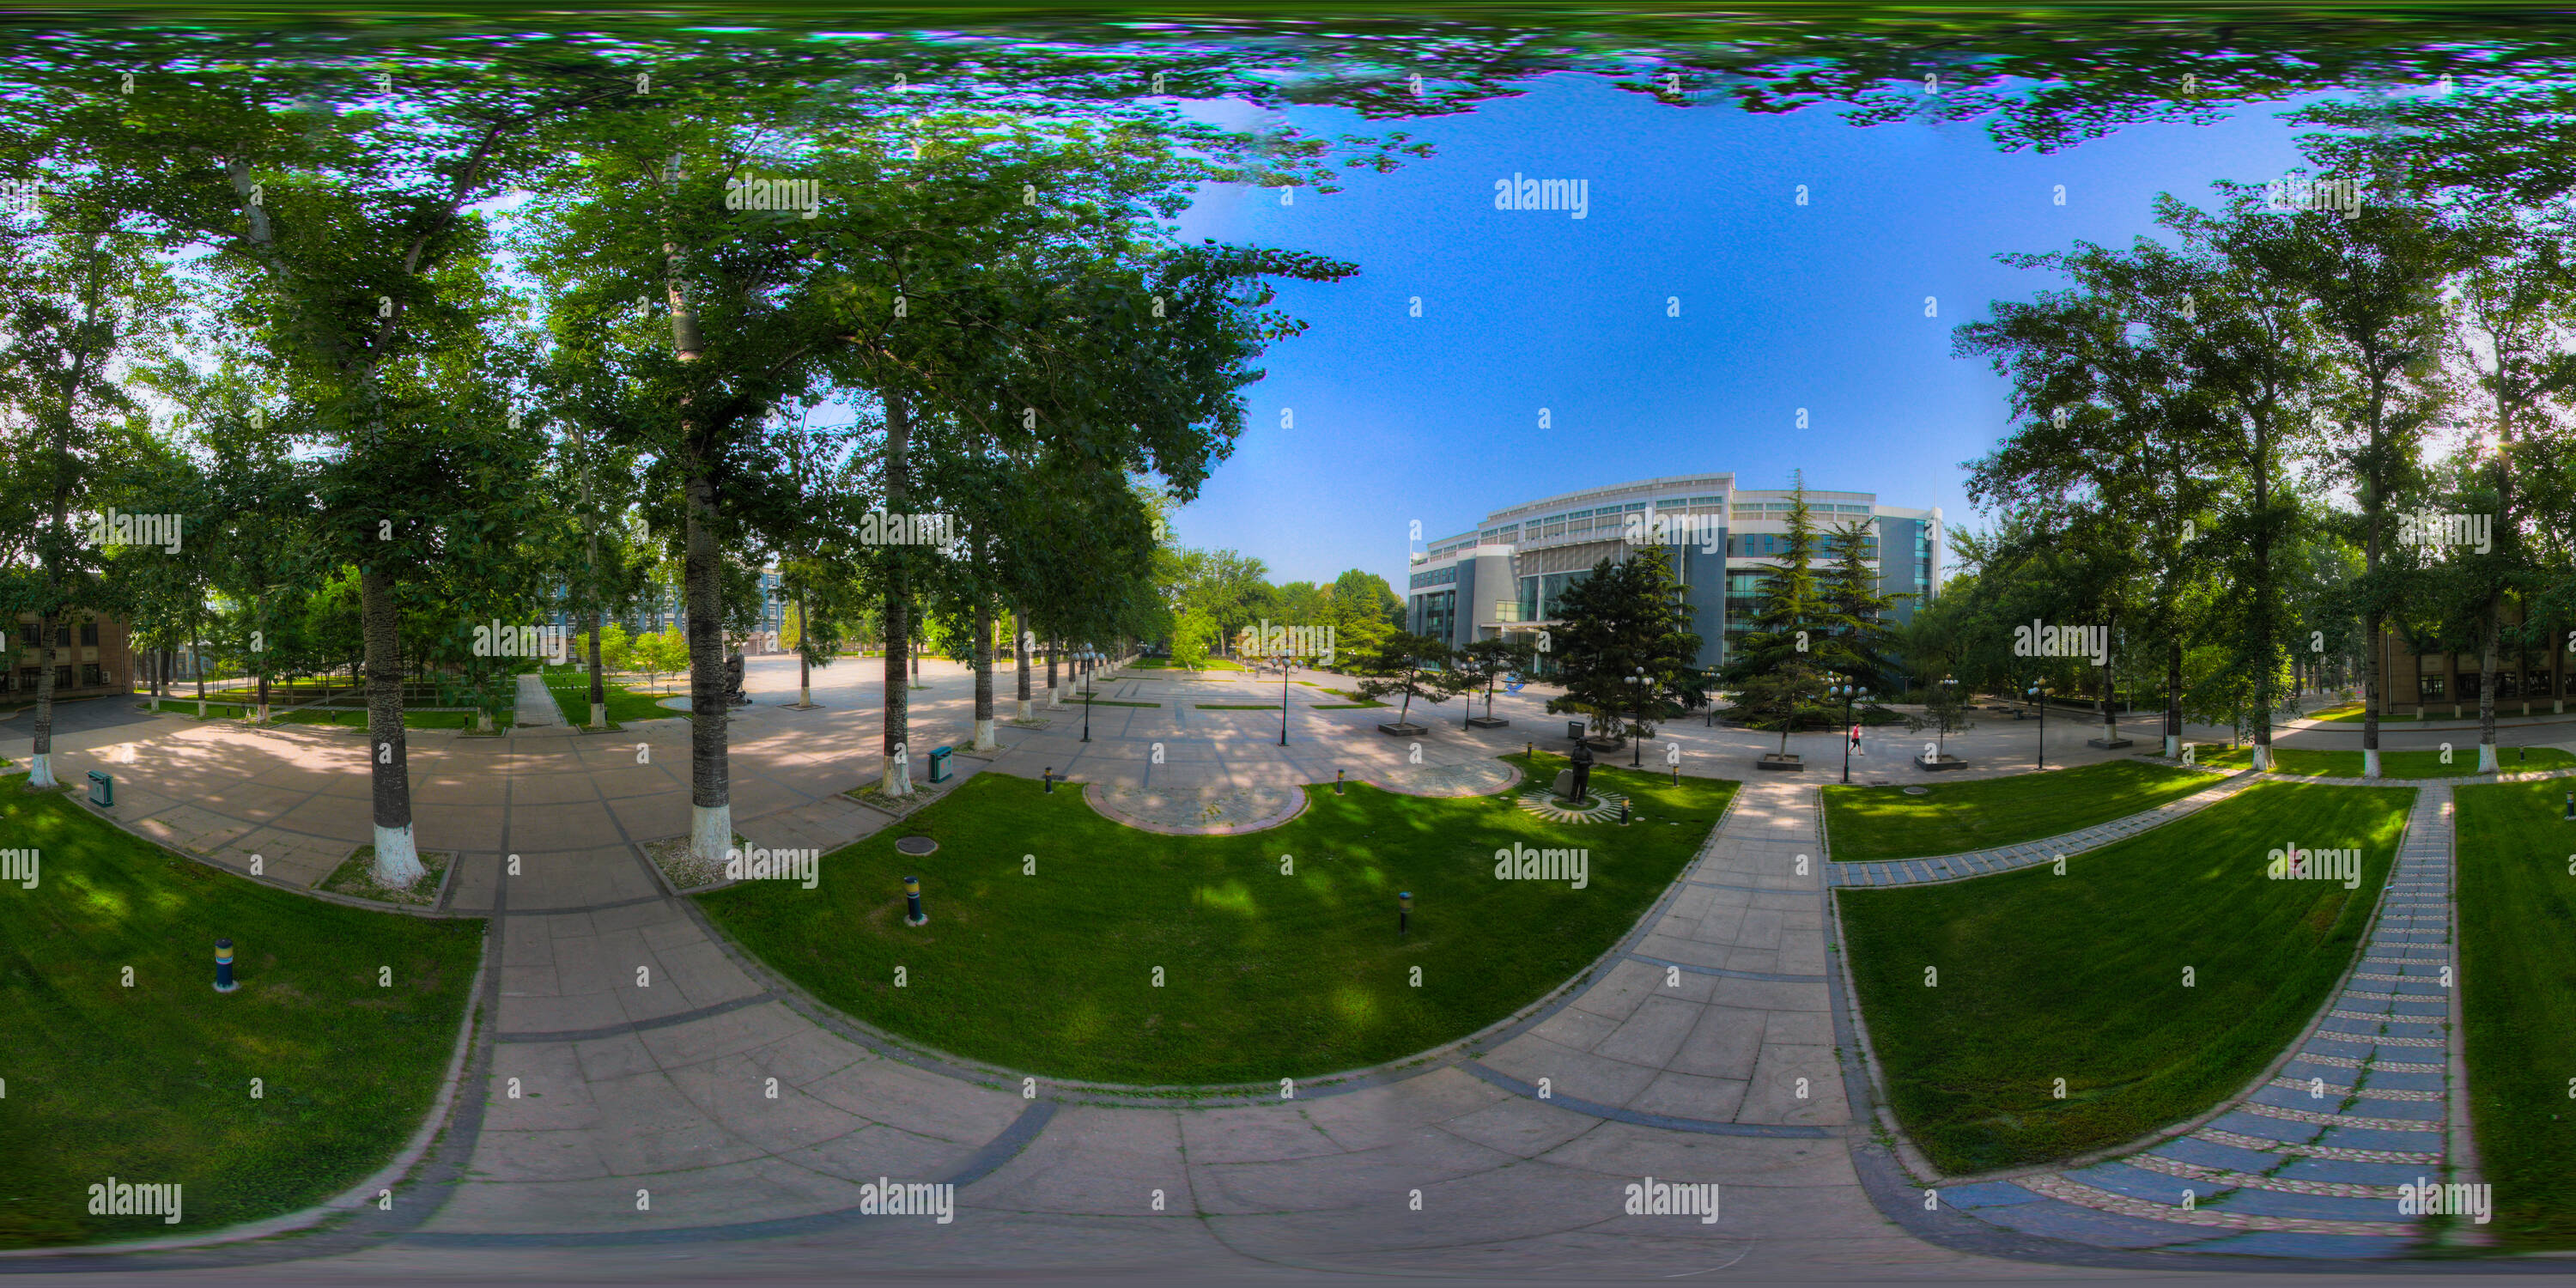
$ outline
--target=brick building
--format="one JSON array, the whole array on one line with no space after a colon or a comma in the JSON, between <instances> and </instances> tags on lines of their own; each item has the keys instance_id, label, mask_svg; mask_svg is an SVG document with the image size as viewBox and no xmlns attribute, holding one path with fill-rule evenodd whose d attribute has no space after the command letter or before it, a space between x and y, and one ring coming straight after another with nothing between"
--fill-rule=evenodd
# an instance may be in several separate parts
<instances>
[{"instance_id":1,"label":"brick building","mask_svg":"<svg viewBox=\"0 0 2576 1288\"><path fill-rule=\"evenodd\" d=\"M130 692L134 678L128 626L120 620L103 616L75 615L75 619L57 624L55 641L56 697L73 697ZM12 702L32 700L38 689L44 652L38 645L40 620L35 614L23 614L15 623L0 654L9 660L5 672L0 674L0 693Z\"/></svg>"}]
</instances>

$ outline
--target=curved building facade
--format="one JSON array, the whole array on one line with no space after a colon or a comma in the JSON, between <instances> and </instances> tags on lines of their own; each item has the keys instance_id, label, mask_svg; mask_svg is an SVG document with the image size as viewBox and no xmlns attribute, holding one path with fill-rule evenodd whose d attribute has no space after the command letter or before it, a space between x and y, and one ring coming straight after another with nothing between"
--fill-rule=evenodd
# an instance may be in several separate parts
<instances>
[{"instance_id":1,"label":"curved building facade","mask_svg":"<svg viewBox=\"0 0 2576 1288\"><path fill-rule=\"evenodd\" d=\"M1730 635L1754 610L1762 570L1781 564L1793 494L1790 490L1738 490L1731 473L1660 477L1557 495L1492 511L1475 530L1430 542L1427 550L1412 553L1406 593L1409 630L1457 644L1547 628L1563 590L1606 558L1621 562L1642 543L1666 545L1702 644L1699 665L1716 666L1725 660ZM1816 526L1823 531L1858 523L1882 593L1896 597L1895 617L1902 622L1936 594L1944 558L1941 510L1882 506L1875 494L1809 489L1806 495Z\"/></svg>"}]
</instances>

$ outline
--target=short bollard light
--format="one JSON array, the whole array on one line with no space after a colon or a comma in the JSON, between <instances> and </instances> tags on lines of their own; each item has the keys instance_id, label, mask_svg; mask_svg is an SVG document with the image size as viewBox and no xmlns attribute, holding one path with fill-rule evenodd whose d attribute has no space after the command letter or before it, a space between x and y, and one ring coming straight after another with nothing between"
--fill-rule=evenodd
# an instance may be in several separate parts
<instances>
[{"instance_id":1,"label":"short bollard light","mask_svg":"<svg viewBox=\"0 0 2576 1288\"><path fill-rule=\"evenodd\" d=\"M1408 891L1399 893L1399 934L1409 934L1409 917L1412 895Z\"/></svg>"},{"instance_id":2,"label":"short bollard light","mask_svg":"<svg viewBox=\"0 0 2576 1288\"><path fill-rule=\"evenodd\" d=\"M2564 821L2576 821L2576 793L2569 793L2566 798L2565 811L2562 817Z\"/></svg>"},{"instance_id":3,"label":"short bollard light","mask_svg":"<svg viewBox=\"0 0 2576 1288\"><path fill-rule=\"evenodd\" d=\"M215 990L221 993L228 993L237 989L234 979L234 943L228 938L216 940L215 964L216 970Z\"/></svg>"},{"instance_id":4,"label":"short bollard light","mask_svg":"<svg viewBox=\"0 0 2576 1288\"><path fill-rule=\"evenodd\" d=\"M1051 766L1047 766L1042 775L1045 792L1051 795L1055 780L1053 775Z\"/></svg>"},{"instance_id":5,"label":"short bollard light","mask_svg":"<svg viewBox=\"0 0 2576 1288\"><path fill-rule=\"evenodd\" d=\"M1626 826L1629 822L1629 803L1623 799L1620 806L1619 825Z\"/></svg>"},{"instance_id":6,"label":"short bollard light","mask_svg":"<svg viewBox=\"0 0 2576 1288\"><path fill-rule=\"evenodd\" d=\"M906 876L904 880L907 908L906 925L916 927L926 924L928 920L923 908L918 876Z\"/></svg>"},{"instance_id":7,"label":"short bollard light","mask_svg":"<svg viewBox=\"0 0 2576 1288\"><path fill-rule=\"evenodd\" d=\"M1334 786L1334 791L1337 796L1344 794L1343 785L1343 776L1346 771L1337 769L1336 774L1336 780Z\"/></svg>"}]
</instances>

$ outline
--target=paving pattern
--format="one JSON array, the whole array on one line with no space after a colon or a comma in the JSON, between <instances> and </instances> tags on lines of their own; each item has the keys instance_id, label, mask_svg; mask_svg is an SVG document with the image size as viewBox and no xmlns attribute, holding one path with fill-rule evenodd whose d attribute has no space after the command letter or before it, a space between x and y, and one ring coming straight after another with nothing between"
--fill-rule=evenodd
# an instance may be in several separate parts
<instances>
[{"instance_id":1,"label":"paving pattern","mask_svg":"<svg viewBox=\"0 0 2576 1288\"><path fill-rule=\"evenodd\" d=\"M2448 780L2422 782L2362 960L2325 1013L2274 1075L2194 1128L2139 1152L2074 1170L1942 1188L1942 1203L2005 1229L2107 1246L2323 1258L2398 1256L2418 1240L2417 1218L2401 1214L2397 1186L2420 1180L2444 1181L2452 1155L2449 1112L2450 996L2442 974L2451 963L2452 797Z\"/></svg>"},{"instance_id":2,"label":"paving pattern","mask_svg":"<svg viewBox=\"0 0 2576 1288\"><path fill-rule=\"evenodd\" d=\"M2016 845L1930 858L1827 864L1827 882L1833 886L1886 886L1941 883L2041 864L2126 839L2222 800L2263 777L2250 771L2234 774L2193 795L2168 802L2151 809L2066 834Z\"/></svg>"}]
</instances>

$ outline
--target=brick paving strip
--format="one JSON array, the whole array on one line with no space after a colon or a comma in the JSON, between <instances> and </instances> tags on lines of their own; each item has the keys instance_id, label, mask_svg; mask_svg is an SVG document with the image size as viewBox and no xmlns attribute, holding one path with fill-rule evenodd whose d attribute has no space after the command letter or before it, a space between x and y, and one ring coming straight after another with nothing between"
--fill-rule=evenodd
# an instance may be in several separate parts
<instances>
[{"instance_id":1,"label":"brick paving strip","mask_svg":"<svg viewBox=\"0 0 2576 1288\"><path fill-rule=\"evenodd\" d=\"M2277 1070L2193 1128L2139 1151L2069 1170L1946 1187L1943 1202L2006 1229L2115 1246L2314 1257L2387 1257L2401 1254L2418 1240L2417 1218L2399 1213L2399 1186L2418 1179L2439 1180L2455 1151L2449 1108L2456 1087L2446 1065L2416 1058L2451 1045L2451 999L2441 975L2450 962L2450 887L2453 852L2452 780L2423 780L2363 954L2328 1007Z\"/></svg>"}]
</instances>

